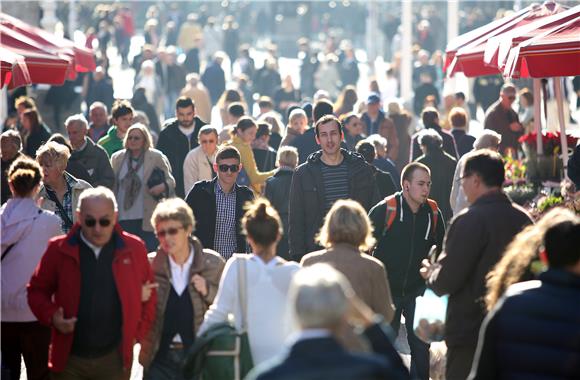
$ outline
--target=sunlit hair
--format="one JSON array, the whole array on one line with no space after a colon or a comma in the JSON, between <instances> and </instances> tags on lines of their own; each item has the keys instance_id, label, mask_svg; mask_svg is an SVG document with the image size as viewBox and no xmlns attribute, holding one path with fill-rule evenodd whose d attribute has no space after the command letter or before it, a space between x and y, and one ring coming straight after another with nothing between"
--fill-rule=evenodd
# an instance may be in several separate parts
<instances>
[{"instance_id":1,"label":"sunlit hair","mask_svg":"<svg viewBox=\"0 0 580 380\"><path fill-rule=\"evenodd\" d=\"M37 162L27 157L23 157L13 162L9 169L7 174L8 178L8 182L12 185L14 196L23 198L30 195L32 191L40 182L42 178L41 169Z\"/></svg>"},{"instance_id":2,"label":"sunlit hair","mask_svg":"<svg viewBox=\"0 0 580 380\"><path fill-rule=\"evenodd\" d=\"M487 293L485 297L485 303L488 311L492 309L510 285L523 281L530 280L534 278L531 266L533 262L539 260L539 253L543 248L542 246L545 233L551 227L566 221L571 221L580 222L580 218L572 212L566 209L557 207L551 210L542 217L536 224L528 226L518 233L507 247L501 259L487 275Z\"/></svg>"},{"instance_id":3,"label":"sunlit hair","mask_svg":"<svg viewBox=\"0 0 580 380\"><path fill-rule=\"evenodd\" d=\"M279 167L284 166L295 168L297 165L299 157L298 151L295 147L289 146L283 146L278 149L276 165Z\"/></svg>"},{"instance_id":4,"label":"sunlit hair","mask_svg":"<svg viewBox=\"0 0 580 380\"><path fill-rule=\"evenodd\" d=\"M273 207L267 199L263 198L258 198L253 201L247 202L244 208L245 212L241 222L243 234L249 237L256 243L264 247L268 247L275 243L283 233L282 223L277 211Z\"/></svg>"},{"instance_id":5,"label":"sunlit hair","mask_svg":"<svg viewBox=\"0 0 580 380\"><path fill-rule=\"evenodd\" d=\"M117 202L114 193L110 189L103 186L99 186L95 188L90 188L85 190L80 194L78 203L76 211L81 212L83 207L84 202L87 200L101 199L108 200L112 205L115 212L119 211L118 210Z\"/></svg>"},{"instance_id":6,"label":"sunlit hair","mask_svg":"<svg viewBox=\"0 0 580 380\"><path fill-rule=\"evenodd\" d=\"M195 219L192 211L188 204L182 198L168 198L170 199L165 199L158 203L151 217L151 225L156 226L161 222L172 220L180 223L185 228L190 226L195 227Z\"/></svg>"},{"instance_id":7,"label":"sunlit hair","mask_svg":"<svg viewBox=\"0 0 580 380\"><path fill-rule=\"evenodd\" d=\"M22 147L22 140L20 134L15 130L10 129L3 132L0 136L0 140L4 140L9 141L16 147L18 151L20 151Z\"/></svg>"},{"instance_id":8,"label":"sunlit hair","mask_svg":"<svg viewBox=\"0 0 580 380\"><path fill-rule=\"evenodd\" d=\"M144 124L140 123L136 123L129 127L125 136L123 143L124 148L128 149L128 138L132 131L136 130L140 132L144 140L143 150L146 151L150 149L153 145L152 141L152 137L148 129Z\"/></svg>"},{"instance_id":9,"label":"sunlit hair","mask_svg":"<svg viewBox=\"0 0 580 380\"><path fill-rule=\"evenodd\" d=\"M365 251L374 246L375 240L372 234L373 228L365 210L358 202L351 200L338 200L331 208L325 218L324 223L316 237L316 241L323 246L328 248L341 243L349 244L359 248L361 250Z\"/></svg>"},{"instance_id":10,"label":"sunlit hair","mask_svg":"<svg viewBox=\"0 0 580 380\"><path fill-rule=\"evenodd\" d=\"M53 164L57 166L60 170L64 171L67 165L70 154L70 150L66 146L54 141L51 141L46 143L39 148L36 153L36 158L37 162L41 165L46 164Z\"/></svg>"},{"instance_id":11,"label":"sunlit hair","mask_svg":"<svg viewBox=\"0 0 580 380\"><path fill-rule=\"evenodd\" d=\"M79 114L72 115L67 118L64 124L66 128L67 127L72 124L77 124L82 126L84 130L88 129L88 123L86 119L83 114L79 113Z\"/></svg>"}]
</instances>

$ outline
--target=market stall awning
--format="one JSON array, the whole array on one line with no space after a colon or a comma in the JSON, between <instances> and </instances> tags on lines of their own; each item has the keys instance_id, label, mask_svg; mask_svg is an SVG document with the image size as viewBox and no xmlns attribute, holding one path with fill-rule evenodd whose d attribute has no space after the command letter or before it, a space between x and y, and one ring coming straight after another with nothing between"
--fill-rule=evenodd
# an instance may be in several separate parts
<instances>
[{"instance_id":1,"label":"market stall awning","mask_svg":"<svg viewBox=\"0 0 580 380\"><path fill-rule=\"evenodd\" d=\"M11 87L17 87L31 84L30 74L29 74L24 57L0 46L0 89L9 83Z\"/></svg>"}]
</instances>

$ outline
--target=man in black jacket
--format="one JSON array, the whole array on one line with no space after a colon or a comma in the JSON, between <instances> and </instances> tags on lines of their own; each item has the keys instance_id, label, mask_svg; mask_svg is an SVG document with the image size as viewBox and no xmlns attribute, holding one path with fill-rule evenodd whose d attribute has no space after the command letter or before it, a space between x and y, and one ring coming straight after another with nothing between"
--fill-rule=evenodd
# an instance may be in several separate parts
<instances>
[{"instance_id":1,"label":"man in black jacket","mask_svg":"<svg viewBox=\"0 0 580 380\"><path fill-rule=\"evenodd\" d=\"M87 180L93 187L102 186L112 189L115 181L115 176L108 156L105 150L100 146L94 143L91 139L87 137L88 129L88 122L82 114L71 115L65 122L65 125L71 146L73 150L69 159L69 163L78 163L81 167L85 169L89 176Z\"/></svg>"},{"instance_id":2,"label":"man in black jacket","mask_svg":"<svg viewBox=\"0 0 580 380\"><path fill-rule=\"evenodd\" d=\"M378 191L371 168L359 154L340 148L344 137L341 123L334 115L327 115L318 120L315 126L316 140L322 149L310 155L307 162L298 167L293 176L290 195L289 218L289 236L290 254L293 259L298 261L307 253L320 249L314 241L314 237L323 223L323 218L336 200L350 198L356 200L367 210L379 200Z\"/></svg>"},{"instance_id":3,"label":"man in black jacket","mask_svg":"<svg viewBox=\"0 0 580 380\"><path fill-rule=\"evenodd\" d=\"M442 128L439 124L439 113L434 107L426 107L421 114L422 123L426 129L433 129L440 135L443 141L443 150L457 160L458 158L456 143L452 134ZM418 140L420 132L417 132L412 136L410 162L416 160L422 153Z\"/></svg>"},{"instance_id":4,"label":"man in black jacket","mask_svg":"<svg viewBox=\"0 0 580 380\"><path fill-rule=\"evenodd\" d=\"M461 178L462 186L471 206L457 215L450 224L442 253L435 264L424 261L421 273L435 293L439 295L449 294L445 332L445 340L448 348L446 374L447 380L466 379L469 373L477 344L479 330L486 313L483 300L486 293L486 276L499 260L505 248L524 227L532 222L531 218L523 208L512 203L502 190L505 173L503 161L499 153L488 150L479 150L468 154Z\"/></svg>"},{"instance_id":5,"label":"man in black jacket","mask_svg":"<svg viewBox=\"0 0 580 380\"><path fill-rule=\"evenodd\" d=\"M418 378L427 380L429 376L429 345L420 340L414 333L413 324L416 303L414 299L424 293L426 286L419 273L422 260L426 258L431 247L435 245L440 249L445 234L444 223L441 211L437 209L436 214L428 199L431 185L431 177L429 168L422 164L414 162L407 165L402 172L402 191L395 193L394 199L397 203L393 210L385 199L371 209L369 215L374 227L374 236L377 242L373 255L387 267L389 281L395 307L395 315L391 324L395 332L398 333L402 313L405 318L405 325L411 353L411 373L415 372Z\"/></svg>"},{"instance_id":6,"label":"man in black jacket","mask_svg":"<svg viewBox=\"0 0 580 380\"><path fill-rule=\"evenodd\" d=\"M365 140L362 140L357 143L356 148L356 152L362 155L366 162L370 164L373 170L375 179L379 193L380 198L384 198L392 194L393 194L397 191L397 187L391 173L381 170L372 165L373 162L376 156L376 152L375 148L373 144Z\"/></svg>"},{"instance_id":7,"label":"man in black jacket","mask_svg":"<svg viewBox=\"0 0 580 380\"><path fill-rule=\"evenodd\" d=\"M192 188L187 196L186 201L193 211L197 225L194 233L201 241L204 247L212 249L218 252L227 260L235 253L242 253L249 252L245 237L241 230L241 220L244 214L244 206L246 202L253 200L254 196L252 191L246 186L240 186L236 184L237 177L242 167L240 153L235 147L227 146L218 151L214 165L214 170L218 176L210 181L198 181Z\"/></svg>"},{"instance_id":8,"label":"man in black jacket","mask_svg":"<svg viewBox=\"0 0 580 380\"><path fill-rule=\"evenodd\" d=\"M193 149L199 145L198 140L199 131L205 124L200 118L195 115L195 106L191 98L185 97L179 97L176 102L176 117L166 121L160 133L157 145L157 149L166 155L169 160L176 183L175 191L178 197L184 198L184 185L183 164L188 153Z\"/></svg>"}]
</instances>

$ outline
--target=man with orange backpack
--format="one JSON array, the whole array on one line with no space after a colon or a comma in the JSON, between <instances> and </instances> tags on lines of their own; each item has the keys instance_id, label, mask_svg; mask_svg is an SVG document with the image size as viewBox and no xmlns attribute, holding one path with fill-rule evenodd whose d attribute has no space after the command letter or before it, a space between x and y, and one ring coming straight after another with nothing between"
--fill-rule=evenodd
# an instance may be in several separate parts
<instances>
[{"instance_id":1,"label":"man with orange backpack","mask_svg":"<svg viewBox=\"0 0 580 380\"><path fill-rule=\"evenodd\" d=\"M413 162L404 167L401 180L402 190L384 199L371 209L369 215L374 227L374 236L377 242L373 255L383 262L387 270L395 308L395 315L391 324L395 332L399 331L401 313L404 317L411 355L411 373L421 379L429 379L429 345L420 340L414 333L413 324L415 309L415 299L424 293L426 286L419 272L422 260L426 258L432 246L436 244L438 253L440 251L445 233L445 223L436 202L428 198L431 185L431 177L429 168L421 163Z\"/></svg>"}]
</instances>

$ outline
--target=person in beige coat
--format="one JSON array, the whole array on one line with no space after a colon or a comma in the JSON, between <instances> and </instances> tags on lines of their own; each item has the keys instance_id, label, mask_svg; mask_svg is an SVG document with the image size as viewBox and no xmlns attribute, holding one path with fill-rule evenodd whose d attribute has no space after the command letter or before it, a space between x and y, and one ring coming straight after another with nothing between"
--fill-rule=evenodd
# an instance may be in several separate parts
<instances>
[{"instance_id":1,"label":"person in beige coat","mask_svg":"<svg viewBox=\"0 0 580 380\"><path fill-rule=\"evenodd\" d=\"M144 240L148 250L156 250L157 244L150 220L157 203L164 198L174 196L175 192L175 180L171 173L171 168L167 157L159 151L152 148L152 139L148 129L142 124L138 123L131 126L127 131L124 142L124 149L112 154L111 162L115 176L115 183L114 190L119 206L119 223L124 230L140 237Z\"/></svg>"},{"instance_id":2,"label":"person in beige coat","mask_svg":"<svg viewBox=\"0 0 580 380\"><path fill-rule=\"evenodd\" d=\"M195 105L195 110L198 117L206 123L211 123L211 113L212 105L210 96L208 91L201 81L198 73L191 73L186 76L186 86L182 90L180 95L188 97L192 99Z\"/></svg>"},{"instance_id":3,"label":"person in beige coat","mask_svg":"<svg viewBox=\"0 0 580 380\"><path fill-rule=\"evenodd\" d=\"M213 127L209 126L205 126L200 129L198 141L200 145L189 152L186 157L183 164L184 182L184 193L186 197L190 190L196 182L204 180L212 180L216 175L213 166L215 162L218 149L218 131Z\"/></svg>"},{"instance_id":4,"label":"person in beige coat","mask_svg":"<svg viewBox=\"0 0 580 380\"><path fill-rule=\"evenodd\" d=\"M339 200L331 208L319 233L316 238L319 244L327 249L310 253L304 256L301 261L301 265L305 267L320 263L327 263L345 275L351 284L357 296L365 302L374 312L383 316L386 323L390 323L394 315L394 307L384 265L378 260L363 252L374 245L374 241L371 224L364 209L358 202L351 200Z\"/></svg>"}]
</instances>

